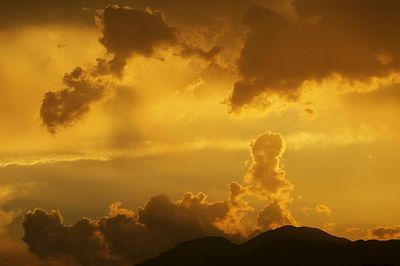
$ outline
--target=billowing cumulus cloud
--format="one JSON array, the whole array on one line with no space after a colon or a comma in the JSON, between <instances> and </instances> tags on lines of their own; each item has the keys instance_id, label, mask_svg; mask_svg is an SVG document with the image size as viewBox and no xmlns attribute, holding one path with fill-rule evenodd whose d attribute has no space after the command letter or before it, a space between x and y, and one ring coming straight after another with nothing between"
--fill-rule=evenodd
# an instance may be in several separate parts
<instances>
[{"instance_id":1,"label":"billowing cumulus cloud","mask_svg":"<svg viewBox=\"0 0 400 266\"><path fill-rule=\"evenodd\" d=\"M48 211L36 209L25 214L23 225L25 232L23 241L28 244L29 250L40 258L44 259L49 258L62 258L68 256L67 259L72 258L81 265L111 265L106 263L110 260L106 257L105 246L100 236L97 232L97 223L88 219L83 219L71 226L67 226L63 224L63 219L61 215L58 211Z\"/></svg>"},{"instance_id":2,"label":"billowing cumulus cloud","mask_svg":"<svg viewBox=\"0 0 400 266\"><path fill-rule=\"evenodd\" d=\"M270 202L265 207L258 215L258 225L262 230L271 229L284 225L291 224L297 224L287 207L287 203L291 200L290 196L290 192L293 188L292 184L286 177L286 173L281 166L281 161L286 145L281 135L276 133L266 132L255 139L251 146L251 155L252 161L245 177L246 186L248 193L254 195L259 198Z\"/></svg>"},{"instance_id":3,"label":"billowing cumulus cloud","mask_svg":"<svg viewBox=\"0 0 400 266\"><path fill-rule=\"evenodd\" d=\"M58 128L61 127L71 126L79 119L90 110L90 105L101 98L103 96L105 89L105 84L94 78L85 70L77 66L71 73L65 74L63 81L66 88L58 91L51 91L46 93L43 100L40 112L40 115L44 125L46 126L51 133L55 133Z\"/></svg>"},{"instance_id":4,"label":"billowing cumulus cloud","mask_svg":"<svg viewBox=\"0 0 400 266\"><path fill-rule=\"evenodd\" d=\"M400 39L397 34L400 24L398 13L400 5L397 1L385 0L386 1L374 0L360 1L356 0L331 2L314 0L294 0L293 5L297 14L296 22L290 22L271 10L260 6L252 6L243 17L243 22L249 29L238 63L238 69L241 77L234 86L230 100L231 110L236 111L249 104L256 102L258 96L276 96L288 101L295 100L300 96L302 84L306 81L321 81L334 75L339 75L344 78L353 81L366 81L374 77L384 77L398 71L400 67L399 50Z\"/></svg>"},{"instance_id":5,"label":"billowing cumulus cloud","mask_svg":"<svg viewBox=\"0 0 400 266\"><path fill-rule=\"evenodd\" d=\"M229 185L230 190L229 195L229 202L228 200L229 211L226 219L219 223L220 227L228 234L232 236L236 235L240 238L244 237L251 234L251 229L247 228L247 226L242 223L242 221L248 213L254 212L254 208L251 206L250 202L245 199L247 192L246 188L240 184L236 182L231 182Z\"/></svg>"},{"instance_id":6,"label":"billowing cumulus cloud","mask_svg":"<svg viewBox=\"0 0 400 266\"><path fill-rule=\"evenodd\" d=\"M28 246L30 251L40 258L57 259L66 257L82 265L92 265L93 261L97 265L127 262L134 263L156 255L161 252L183 241L206 236L223 236L239 242L263 230L271 229L284 225L297 223L286 206L290 200L289 191L292 187L290 182L285 177L285 172L281 169L280 162L285 146L283 139L279 134L268 132L259 136L252 144L252 158L253 162L250 166L243 185L237 182L230 182L227 200L209 202L206 194L202 193L194 194L190 192L185 193L182 198L174 202L163 194L151 198L146 205L136 212L123 208L119 202L110 205L109 215L96 220L92 220L85 218L70 226L65 225L60 212L36 209L25 214L23 225L25 232L23 240ZM248 199L253 196L267 204L257 215L257 211Z\"/></svg>"},{"instance_id":7,"label":"billowing cumulus cloud","mask_svg":"<svg viewBox=\"0 0 400 266\"><path fill-rule=\"evenodd\" d=\"M267 133L261 135L252 143L251 152L252 162L245 177L249 189L257 195L266 196L283 193L286 190L291 189L292 185L290 181L286 177L286 172L281 167L281 162L282 156L285 150L285 143L281 135L276 133L267 132Z\"/></svg>"},{"instance_id":8,"label":"billowing cumulus cloud","mask_svg":"<svg viewBox=\"0 0 400 266\"><path fill-rule=\"evenodd\" d=\"M138 213L122 208L119 203L111 204L109 215L97 220L91 220L84 218L71 226L64 225L62 215L57 211L48 211L36 209L25 214L23 224L25 231L23 240L28 246L30 251L40 258L60 258L67 257L82 265L114 265L112 263L137 262L155 255L164 250L172 247L182 241L211 235L225 235L224 231L217 226L218 222L226 219L229 210L228 203L224 201L208 202L205 195L201 193L194 195L187 192L178 202L171 202L167 196L161 195L152 198L144 207L139 209Z\"/></svg>"}]
</instances>

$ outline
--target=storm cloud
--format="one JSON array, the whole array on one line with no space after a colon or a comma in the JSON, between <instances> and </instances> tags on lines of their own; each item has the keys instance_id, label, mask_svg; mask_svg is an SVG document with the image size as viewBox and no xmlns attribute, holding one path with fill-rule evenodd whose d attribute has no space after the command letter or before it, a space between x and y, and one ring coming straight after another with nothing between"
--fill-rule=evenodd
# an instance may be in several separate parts
<instances>
[{"instance_id":1,"label":"storm cloud","mask_svg":"<svg viewBox=\"0 0 400 266\"><path fill-rule=\"evenodd\" d=\"M102 31L102 36L99 40L113 57L109 63L112 72L120 75L125 65L128 58L135 55L139 55L149 57L153 55L156 48L167 47L176 43L175 29L167 25L160 11L144 10L135 9L127 7L120 7L115 5L108 7L101 11L97 17Z\"/></svg>"},{"instance_id":2,"label":"storm cloud","mask_svg":"<svg viewBox=\"0 0 400 266\"><path fill-rule=\"evenodd\" d=\"M256 5L249 9L243 17L243 22L249 29L240 57L237 64L240 77L235 84L230 99L230 106L233 111L238 111L242 108L255 102L262 96L276 96L287 101L295 101L300 97L302 84L307 81L321 81L334 75L338 75L350 81L363 81L367 82L374 77L383 77L399 71L400 42L399 33L400 19L398 15L400 8L400 2L389 0L382 1L376 0L359 1L361 0L339 1L295 0L292 4L297 14L296 22L291 22L269 9Z\"/></svg>"},{"instance_id":3,"label":"storm cloud","mask_svg":"<svg viewBox=\"0 0 400 266\"><path fill-rule=\"evenodd\" d=\"M137 213L123 208L119 202L110 205L109 215L97 220L82 219L71 226L65 225L59 211L48 211L36 209L25 214L23 225L25 232L23 240L28 246L30 251L40 258L58 258L67 257L82 265L113 265L112 263L137 262L155 255L162 251L172 247L182 241L212 235L225 235L224 231L218 227L217 223L227 218L229 209L227 201L208 202L205 194L201 193L194 195L187 192L180 200L173 202L165 195L154 196L144 207L139 209Z\"/></svg>"}]
</instances>

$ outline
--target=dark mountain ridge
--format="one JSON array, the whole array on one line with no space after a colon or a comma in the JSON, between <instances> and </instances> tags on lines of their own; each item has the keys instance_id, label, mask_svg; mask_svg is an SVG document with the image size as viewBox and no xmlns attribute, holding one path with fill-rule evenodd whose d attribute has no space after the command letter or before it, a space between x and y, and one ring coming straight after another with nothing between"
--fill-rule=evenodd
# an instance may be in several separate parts
<instances>
[{"instance_id":1,"label":"dark mountain ridge","mask_svg":"<svg viewBox=\"0 0 400 266\"><path fill-rule=\"evenodd\" d=\"M208 237L184 242L152 259L136 265L137 266L247 266L259 265L284 266L290 265L347 266L400 265L400 240L379 241L375 240L362 241L364 240L352 241L334 236L316 228L285 226L280 228L262 233L254 238L238 245L222 237Z\"/></svg>"}]
</instances>

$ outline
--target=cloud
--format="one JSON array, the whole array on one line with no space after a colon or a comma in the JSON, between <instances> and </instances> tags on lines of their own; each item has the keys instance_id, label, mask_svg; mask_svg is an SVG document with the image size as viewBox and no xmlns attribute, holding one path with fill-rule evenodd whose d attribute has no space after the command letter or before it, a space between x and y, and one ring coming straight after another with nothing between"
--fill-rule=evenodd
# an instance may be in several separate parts
<instances>
[{"instance_id":1,"label":"cloud","mask_svg":"<svg viewBox=\"0 0 400 266\"><path fill-rule=\"evenodd\" d=\"M400 238L400 226L388 227L380 226L369 230L371 235L380 239L396 239Z\"/></svg>"},{"instance_id":2,"label":"cloud","mask_svg":"<svg viewBox=\"0 0 400 266\"><path fill-rule=\"evenodd\" d=\"M262 230L270 230L284 225L297 223L290 211L287 207L287 203L291 201L290 193L293 189L293 185L286 177L286 173L281 166L281 161L286 145L281 135L277 133L267 132L255 138L257 139L251 143L251 156L252 160L244 179L246 185L247 193L269 202L259 214L257 219L258 227Z\"/></svg>"},{"instance_id":3,"label":"cloud","mask_svg":"<svg viewBox=\"0 0 400 266\"><path fill-rule=\"evenodd\" d=\"M338 146L343 147L358 144L365 144L372 143L378 139L378 137L382 138L384 135L388 135L390 132L386 132L382 129L378 130L370 127L361 127L356 130L349 128L344 128L336 132L332 132L328 133L315 131L314 132L306 131L302 131L290 134L286 138L288 144L292 150L298 150L310 147L327 148Z\"/></svg>"},{"instance_id":4,"label":"cloud","mask_svg":"<svg viewBox=\"0 0 400 266\"><path fill-rule=\"evenodd\" d=\"M117 1L105 0L72 0L65 2L46 0L41 0L33 2L29 1L22 1L4 0L3 8L0 11L0 26L55 23L69 23L94 26L94 22L93 18L95 11L104 8L105 6L117 3L121 5L129 5L141 8L149 7L163 10L176 21L182 24L199 25L206 25L217 20L226 19L239 21L242 13L252 4L259 3L276 9L284 13L288 12L290 0L224 0L216 2L212 0L194 0L189 3L178 0L154 0L150 1L144 0L121 0Z\"/></svg>"},{"instance_id":5,"label":"cloud","mask_svg":"<svg viewBox=\"0 0 400 266\"><path fill-rule=\"evenodd\" d=\"M24 217L23 225L25 233L23 238L23 242L27 243L30 251L42 259L51 258L61 258L67 256L72 258L78 263L82 265L112 265L106 255L105 246L97 232L97 226L96 222L84 218L71 226L64 226L61 214L57 210L47 211L39 209L35 209L26 213ZM107 262L110 264L105 264Z\"/></svg>"},{"instance_id":6,"label":"cloud","mask_svg":"<svg viewBox=\"0 0 400 266\"><path fill-rule=\"evenodd\" d=\"M0 210L0 237L4 238L3 237L8 234L7 230L7 226L11 224L15 218L15 213L12 211L8 211L8 212L1 209Z\"/></svg>"},{"instance_id":7,"label":"cloud","mask_svg":"<svg viewBox=\"0 0 400 266\"><path fill-rule=\"evenodd\" d=\"M83 265L89 261L96 261L96 265L126 262L135 263L156 255L165 250L183 241L206 236L224 236L238 243L262 230L267 230L288 224L297 224L287 206L291 199L289 194L293 185L286 179L284 170L280 167L280 161L285 148L285 144L280 134L267 132L257 137L252 144L252 163L249 167L244 184L232 181L229 185L228 199L220 201L209 201L206 194L202 193L194 194L190 192L185 193L182 198L174 202L163 194L153 197L141 208L136 212L121 207L121 202L111 203L109 214L99 219L93 220L84 218L70 226L65 225L59 211L50 211L35 209L25 214L23 225L25 232L23 240L28 246L31 252L41 258L48 259L69 258ZM257 215L257 211L249 201L249 197L257 197L265 206Z\"/></svg>"},{"instance_id":8,"label":"cloud","mask_svg":"<svg viewBox=\"0 0 400 266\"><path fill-rule=\"evenodd\" d=\"M98 58L96 64L85 68L77 67L69 74L65 75L63 81L67 88L56 91L47 92L44 96L40 112L43 123L51 133L56 133L57 128L71 126L78 120L88 113L92 104L103 97L108 84L115 83L110 75L111 74L121 77L127 61L131 56L138 55L149 57L153 55L156 49L166 46L171 45L176 42L175 34L175 30L167 25L159 11L133 9L128 7L120 7L116 5L110 6L99 12L97 17L98 23L101 28L102 36L98 41L107 49L108 55ZM104 80L109 80L107 85Z\"/></svg>"},{"instance_id":9,"label":"cloud","mask_svg":"<svg viewBox=\"0 0 400 266\"><path fill-rule=\"evenodd\" d=\"M315 81L319 82L336 75L352 81L364 81L368 82L371 78L387 76L398 71L400 67L398 47L400 43L400 39L397 35L392 33L400 27L400 21L396 12L400 7L399 2L387 0L383 1L375 0L360 1L356 0L344 1L338 1L333 4L325 1L311 0L294 0L293 5L297 14L296 22L291 22L269 9L259 6L254 6L247 11L243 18L243 23L249 30L237 64L240 76L233 88L229 103L232 111L240 111L241 108L254 103L261 97L277 96L286 101L295 101L300 97L302 84L306 81Z\"/></svg>"},{"instance_id":10,"label":"cloud","mask_svg":"<svg viewBox=\"0 0 400 266\"><path fill-rule=\"evenodd\" d=\"M316 207L316 209L317 213L322 214L326 214L324 215L330 216L332 213L331 209L327 206L323 204L318 204Z\"/></svg>"},{"instance_id":11,"label":"cloud","mask_svg":"<svg viewBox=\"0 0 400 266\"><path fill-rule=\"evenodd\" d=\"M65 75L63 81L66 88L58 91L51 91L46 93L42 102L40 113L41 118L43 123L51 133L56 133L57 128L71 126L90 110L90 106L95 102L101 99L105 91L105 85L99 80L94 78L85 70L77 66L71 73Z\"/></svg>"},{"instance_id":12,"label":"cloud","mask_svg":"<svg viewBox=\"0 0 400 266\"><path fill-rule=\"evenodd\" d=\"M287 190L291 190L292 186L291 182L286 177L286 172L280 167L281 159L286 147L285 143L281 135L276 133L266 132L268 133L263 134L256 138L257 139L251 143L251 154L252 162L245 176L245 181L250 191L261 196L272 196L284 193Z\"/></svg>"},{"instance_id":13,"label":"cloud","mask_svg":"<svg viewBox=\"0 0 400 266\"><path fill-rule=\"evenodd\" d=\"M17 183L13 184L5 184L0 185L0 238L4 239L8 238L9 232L8 228L11 223L21 214L21 210L9 210L7 211L3 209L4 205L19 196L25 195L34 189L35 185L34 183Z\"/></svg>"},{"instance_id":14,"label":"cloud","mask_svg":"<svg viewBox=\"0 0 400 266\"><path fill-rule=\"evenodd\" d=\"M167 47L176 43L175 29L167 25L160 11L154 11L149 9L143 10L135 9L127 7L120 7L115 5L107 7L99 13L97 17L102 31L102 36L99 40L104 46L109 53L113 54L113 59L109 62L112 72L120 74L124 67L128 58L134 55L139 55L149 57L155 53L156 48Z\"/></svg>"},{"instance_id":15,"label":"cloud","mask_svg":"<svg viewBox=\"0 0 400 266\"><path fill-rule=\"evenodd\" d=\"M0 185L0 261L1 265L16 265L49 266L59 266L63 265L53 262L45 263L38 260L30 253L19 239L15 239L15 234L13 226L17 223L21 215L22 211L18 209L6 210L2 209L3 206L18 197L22 197L32 191L37 185L33 183L17 183L11 184ZM11 208L8 205L7 208Z\"/></svg>"},{"instance_id":16,"label":"cloud","mask_svg":"<svg viewBox=\"0 0 400 266\"><path fill-rule=\"evenodd\" d=\"M71 0L67 2L54 1L50 0L28 1L20 1L4 0L2 3L2 7L0 10L0 28L5 27L34 24L42 24L58 22L73 24L83 24L87 25L94 24L93 16L95 8L99 8L107 2L107 0L92 0L86 1L84 6L80 0Z\"/></svg>"},{"instance_id":17,"label":"cloud","mask_svg":"<svg viewBox=\"0 0 400 266\"><path fill-rule=\"evenodd\" d=\"M301 208L301 211L307 216L311 214L322 214L328 216L330 216L332 213L331 209L326 205L324 204L319 204L314 207L306 207L306 206Z\"/></svg>"},{"instance_id":18,"label":"cloud","mask_svg":"<svg viewBox=\"0 0 400 266\"><path fill-rule=\"evenodd\" d=\"M223 47L215 46L208 51L204 51L204 50L197 47L194 47L186 45L187 46L183 48L181 52L181 55L185 57L191 57L196 56L203 59L207 61L211 61L212 60L221 52L222 48Z\"/></svg>"},{"instance_id":19,"label":"cloud","mask_svg":"<svg viewBox=\"0 0 400 266\"><path fill-rule=\"evenodd\" d=\"M291 213L287 208L285 204L281 201L276 200L265 207L258 215L257 221L259 226L262 230L269 230L274 229L281 226L291 224L295 224L297 223Z\"/></svg>"},{"instance_id":20,"label":"cloud","mask_svg":"<svg viewBox=\"0 0 400 266\"><path fill-rule=\"evenodd\" d=\"M189 58L196 57L212 63L220 53L223 48L219 46L213 46L207 50L203 49L194 39L187 36L193 34L194 29L185 32L176 27L172 27L167 23L163 12L155 9L153 10L149 8L144 9L132 8L127 6L123 7L116 5L106 7L104 10L99 12L96 18L101 29L102 36L99 40L101 44L105 47L111 59L98 58L98 68L99 73L112 73L118 76L122 76L124 68L128 59L136 56L162 58L159 52L166 49L173 48L180 50L177 55Z\"/></svg>"},{"instance_id":21,"label":"cloud","mask_svg":"<svg viewBox=\"0 0 400 266\"><path fill-rule=\"evenodd\" d=\"M114 265L111 263L131 262L137 262L155 255L164 250L172 247L182 241L211 235L225 235L224 231L216 226L219 221L226 219L229 210L228 203L224 201L208 202L205 194L201 193L195 195L187 192L178 202L171 202L167 196L161 195L153 197L144 207L139 209L138 213L122 208L120 202L110 205L110 214L98 220L91 220L84 218L71 226L64 225L62 215L56 210L50 211L35 209L25 214L23 225L25 232L23 240L28 246L30 251L40 258L58 258L66 256L83 265L89 265L90 261L96 265Z\"/></svg>"},{"instance_id":22,"label":"cloud","mask_svg":"<svg viewBox=\"0 0 400 266\"><path fill-rule=\"evenodd\" d=\"M221 228L234 239L235 234L239 239L243 239L243 237L247 237L253 233L251 228L248 228L248 226L243 224L243 220L245 219L247 214L254 212L254 209L251 205L245 198L247 191L245 187L240 184L236 182L231 182L229 185L230 190L228 203L229 211L227 217L219 223Z\"/></svg>"},{"instance_id":23,"label":"cloud","mask_svg":"<svg viewBox=\"0 0 400 266\"><path fill-rule=\"evenodd\" d=\"M72 126L78 120L88 113L92 104L104 96L106 87L129 87L122 80L124 70L128 59L140 56L147 58L161 58L159 51L171 48L179 49L177 55L190 58L195 57L212 62L221 51L221 47L214 46L209 50L205 50L178 37L178 29L168 26L161 11L148 9L143 10L129 7L121 7L113 4L98 12L96 18L102 34L99 41L105 48L108 53L97 58L96 62L84 68L78 66L70 73L65 75L63 81L66 88L56 91L47 92L44 96L41 107L40 114L43 123L51 133L55 133L61 127Z\"/></svg>"},{"instance_id":24,"label":"cloud","mask_svg":"<svg viewBox=\"0 0 400 266\"><path fill-rule=\"evenodd\" d=\"M358 227L348 227L344 230L344 234L345 234L347 238L354 240L365 239L367 235L366 233L367 231L366 229Z\"/></svg>"}]
</instances>

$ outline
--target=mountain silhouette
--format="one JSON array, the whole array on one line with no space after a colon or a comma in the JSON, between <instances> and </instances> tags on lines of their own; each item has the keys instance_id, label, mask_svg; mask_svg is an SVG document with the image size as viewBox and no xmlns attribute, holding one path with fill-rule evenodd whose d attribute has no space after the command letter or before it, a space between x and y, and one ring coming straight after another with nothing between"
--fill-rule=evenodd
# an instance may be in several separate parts
<instances>
[{"instance_id":1,"label":"mountain silhouette","mask_svg":"<svg viewBox=\"0 0 400 266\"><path fill-rule=\"evenodd\" d=\"M165 252L136 266L236 266L255 266L259 265L272 266L306 265L313 266L389 266L400 265L400 240L379 241L375 240L362 241L364 240L352 241L334 236L316 228L285 226L277 229L265 232L248 241L238 245L222 237L208 237L184 242Z\"/></svg>"}]
</instances>

